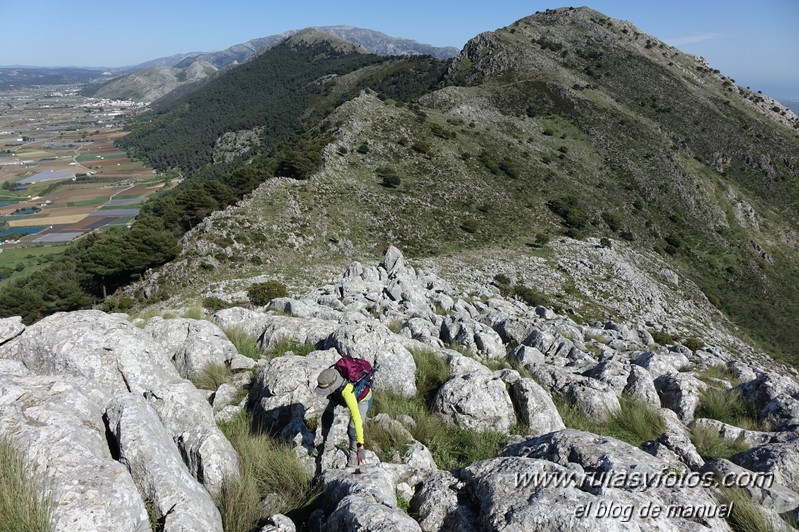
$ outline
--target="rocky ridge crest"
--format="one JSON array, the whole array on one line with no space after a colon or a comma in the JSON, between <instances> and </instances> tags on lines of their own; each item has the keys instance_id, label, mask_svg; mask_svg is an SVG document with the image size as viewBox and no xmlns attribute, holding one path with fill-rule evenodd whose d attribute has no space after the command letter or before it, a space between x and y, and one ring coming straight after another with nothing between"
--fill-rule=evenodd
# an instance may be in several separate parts
<instances>
[{"instance_id":1,"label":"rocky ridge crest","mask_svg":"<svg viewBox=\"0 0 799 532\"><path fill-rule=\"evenodd\" d=\"M798 459L799 383L768 366L744 362L719 346L658 345L644 326L622 322L578 324L567 316L500 295L490 282L477 291L464 291L430 271L409 266L399 249L390 246L378 266L352 263L335 282L292 297L273 299L265 309L230 308L216 312L210 321L153 318L140 330L123 316L91 311L55 314L27 328L14 318L0 321L0 431L28 451L27 460L38 474L48 477L57 530L147 529L143 500L153 499L167 530L222 530L213 501L223 477L236 474L237 455L215 426L248 407L259 424L290 443L323 488L323 496L309 523L312 529L426 530L535 528L545 526L550 530L730 530L728 523L711 510L720 507L720 493L711 485L634 484L633 478L700 478L705 472L773 474L772 486L748 490L777 529L780 514L796 512L799 502ZM374 392L412 398L417 394L415 350L442 359L452 376L438 389L431 407L446 425L505 434L509 441L499 455L452 471L440 470L426 444L413 440L405 452L383 462L368 451L368 464L357 470L346 467L346 415L338 415L325 439L315 421L325 407L312 392L317 374L342 355L363 356L378 366ZM665 432L638 447L614 438L566 428L552 397L566 397L579 412L596 417L609 416L628 395L652 405L665 421ZM744 398L762 406L758 416L770 429L757 433L696 416L701 390L710 385L697 376L711 367L724 367L741 382L733 388ZM751 442L752 447L725 460L704 460L689 437L698 424ZM285 340L314 348L306 357L290 353L255 362L238 354L221 329L238 327L256 340L264 353ZM232 387L248 386L248 399L232 403L228 384L207 395L185 380L212 363L221 363L240 373ZM378 415L369 423L389 423L410 434L414 421ZM674 516L653 518L639 509L653 506L679 509ZM635 508L630 516L606 518L595 511L599 508ZM546 477L571 479L563 487L547 484ZM410 502L413 518L398 507L400 498ZM702 516L684 516L684 509L704 508ZM273 522L292 529L283 516L271 516ZM492 371L488 366L505 361L506 368ZM622 481L602 484L615 475ZM525 429L509 431L520 421Z\"/></svg>"}]
</instances>

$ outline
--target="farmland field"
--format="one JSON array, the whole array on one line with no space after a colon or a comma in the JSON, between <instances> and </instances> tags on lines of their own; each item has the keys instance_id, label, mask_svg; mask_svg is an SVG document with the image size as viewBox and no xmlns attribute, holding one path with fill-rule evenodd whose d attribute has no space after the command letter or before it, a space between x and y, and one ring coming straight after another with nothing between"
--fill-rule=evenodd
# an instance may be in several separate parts
<instances>
[{"instance_id":1,"label":"farmland field","mask_svg":"<svg viewBox=\"0 0 799 532\"><path fill-rule=\"evenodd\" d=\"M35 88L0 93L0 105L4 109L0 117L0 252L21 247L68 242L90 231L129 224L150 196L171 185L171 178L160 175L142 163L129 158L113 144L115 138L125 135L119 122L132 111L132 104L80 97L77 87ZM11 215L15 212L30 214Z\"/></svg>"}]
</instances>

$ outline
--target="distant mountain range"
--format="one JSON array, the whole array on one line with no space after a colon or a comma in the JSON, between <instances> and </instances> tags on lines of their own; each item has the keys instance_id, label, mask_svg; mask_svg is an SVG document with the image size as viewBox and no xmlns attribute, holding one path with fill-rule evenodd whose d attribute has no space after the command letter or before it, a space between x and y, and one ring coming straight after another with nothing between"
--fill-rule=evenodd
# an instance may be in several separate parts
<instances>
[{"instance_id":1,"label":"distant mountain range","mask_svg":"<svg viewBox=\"0 0 799 532\"><path fill-rule=\"evenodd\" d=\"M211 78L217 70L243 63L302 30L292 30L279 34L255 39L215 52L180 54L153 60L135 67L135 72L122 76L86 90L84 94L97 97L130 99L140 101L153 102L180 88L180 94L192 90ZM436 47L403 38L393 37L377 31L349 26L325 26L310 28L342 39L362 47L363 51L381 55L428 55L438 58L453 58L460 51L454 47Z\"/></svg>"}]
</instances>

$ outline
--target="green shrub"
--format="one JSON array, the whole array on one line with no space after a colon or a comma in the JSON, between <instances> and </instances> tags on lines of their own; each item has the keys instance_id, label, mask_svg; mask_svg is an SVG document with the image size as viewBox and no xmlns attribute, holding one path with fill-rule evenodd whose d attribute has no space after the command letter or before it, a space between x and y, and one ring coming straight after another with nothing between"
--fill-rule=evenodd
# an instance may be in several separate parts
<instances>
[{"instance_id":1,"label":"green shrub","mask_svg":"<svg viewBox=\"0 0 799 532\"><path fill-rule=\"evenodd\" d=\"M621 222L617 216L611 213L607 212L602 212L601 216L603 220L609 228L613 231L618 231L621 227Z\"/></svg>"},{"instance_id":2,"label":"green shrub","mask_svg":"<svg viewBox=\"0 0 799 532\"><path fill-rule=\"evenodd\" d=\"M261 283L256 283L250 286L247 291L248 298L253 305L258 306L265 306L273 299L287 296L287 291L286 286L279 282L273 280Z\"/></svg>"},{"instance_id":3,"label":"green shrub","mask_svg":"<svg viewBox=\"0 0 799 532\"><path fill-rule=\"evenodd\" d=\"M40 495L35 481L30 470L25 463L24 456L14 444L4 436L0 436L0 522L3 530L15 531L48 532L52 530L51 519L51 502Z\"/></svg>"},{"instance_id":4,"label":"green shrub","mask_svg":"<svg viewBox=\"0 0 799 532\"><path fill-rule=\"evenodd\" d=\"M669 345L674 344L675 340L673 335L664 331L650 331L651 336L652 335L654 342L660 345Z\"/></svg>"},{"instance_id":5,"label":"green shrub","mask_svg":"<svg viewBox=\"0 0 799 532\"><path fill-rule=\"evenodd\" d=\"M468 233L476 233L479 227L479 223L476 219L472 218L466 218L462 223L460 227L464 231Z\"/></svg>"},{"instance_id":6,"label":"green shrub","mask_svg":"<svg viewBox=\"0 0 799 532\"><path fill-rule=\"evenodd\" d=\"M380 167L376 169L376 173L379 178L381 178L381 185L387 188L397 188L401 183L401 179L394 169L387 167Z\"/></svg>"},{"instance_id":7,"label":"green shrub","mask_svg":"<svg viewBox=\"0 0 799 532\"><path fill-rule=\"evenodd\" d=\"M428 154L431 152L432 148L428 142L424 141L417 141L412 144L411 149L416 152L422 154Z\"/></svg>"},{"instance_id":8,"label":"green shrub","mask_svg":"<svg viewBox=\"0 0 799 532\"><path fill-rule=\"evenodd\" d=\"M229 307L229 304L220 298L215 296L210 296L202 299L202 307L212 312L215 312Z\"/></svg>"},{"instance_id":9,"label":"green shrub","mask_svg":"<svg viewBox=\"0 0 799 532\"><path fill-rule=\"evenodd\" d=\"M576 199L572 195L567 197L547 201L546 205L551 211L561 217L565 226L575 229L583 229L586 224L586 219L582 211L578 208Z\"/></svg>"},{"instance_id":10,"label":"green shrub","mask_svg":"<svg viewBox=\"0 0 799 532\"><path fill-rule=\"evenodd\" d=\"M357 151L358 153L362 154L366 154L369 152L369 148L368 144L364 143L363 143L358 146Z\"/></svg>"},{"instance_id":11,"label":"green shrub","mask_svg":"<svg viewBox=\"0 0 799 532\"><path fill-rule=\"evenodd\" d=\"M742 439L731 440L720 435L718 431L712 428L700 425L693 427L691 440L700 456L706 460L712 460L722 458L728 459L735 454L745 451L749 449L749 444Z\"/></svg>"},{"instance_id":12,"label":"green shrub","mask_svg":"<svg viewBox=\"0 0 799 532\"><path fill-rule=\"evenodd\" d=\"M705 346L705 342L699 338L695 337L690 337L681 343L686 347L693 351L695 351Z\"/></svg>"},{"instance_id":13,"label":"green shrub","mask_svg":"<svg viewBox=\"0 0 799 532\"><path fill-rule=\"evenodd\" d=\"M611 241L607 238L603 236L600 240L600 247L609 249L613 246L612 245Z\"/></svg>"},{"instance_id":14,"label":"green shrub","mask_svg":"<svg viewBox=\"0 0 799 532\"><path fill-rule=\"evenodd\" d=\"M554 306L548 296L538 290L520 284L516 284L512 290L512 295L513 295L523 301L528 305L532 307L539 306Z\"/></svg>"},{"instance_id":15,"label":"green shrub","mask_svg":"<svg viewBox=\"0 0 799 532\"><path fill-rule=\"evenodd\" d=\"M499 164L499 169L509 177L515 180L519 175L519 171L515 164L510 160L506 158L502 160Z\"/></svg>"},{"instance_id":16,"label":"green shrub","mask_svg":"<svg viewBox=\"0 0 799 532\"><path fill-rule=\"evenodd\" d=\"M540 233L536 234L534 242L537 246L542 247L546 245L550 240L550 236L548 234L544 233Z\"/></svg>"},{"instance_id":17,"label":"green shrub","mask_svg":"<svg viewBox=\"0 0 799 532\"><path fill-rule=\"evenodd\" d=\"M510 292L512 281L507 275L503 274L496 274L493 279L494 282L498 287L503 296Z\"/></svg>"}]
</instances>

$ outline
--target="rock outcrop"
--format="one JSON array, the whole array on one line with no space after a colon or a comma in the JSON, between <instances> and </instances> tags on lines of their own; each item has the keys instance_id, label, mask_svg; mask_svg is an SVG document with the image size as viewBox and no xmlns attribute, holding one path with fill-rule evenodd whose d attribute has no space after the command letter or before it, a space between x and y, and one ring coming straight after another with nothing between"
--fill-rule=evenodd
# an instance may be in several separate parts
<instances>
[{"instance_id":1,"label":"rock outcrop","mask_svg":"<svg viewBox=\"0 0 799 532\"><path fill-rule=\"evenodd\" d=\"M693 351L680 345L658 346L643 327L615 321L582 326L552 311L500 296L488 284L479 296L463 293L430 272L412 269L397 248L390 247L379 266L350 265L338 281L302 295L283 298L258 311L234 307L216 312L211 323L185 319L152 319L143 330L130 325L125 316L89 311L56 314L28 327L13 319L0 321L0 431L25 450L33 471L48 478L57 530L147 529L146 500L168 530L221 530L221 516L214 504L224 481L238 474L238 457L215 423L249 409L258 428L289 444L307 471L316 476L323 495L305 526L313 530L408 530L443 531L468 529L625 530L730 530L718 479L773 478L774 485L742 486L774 524L779 515L799 511L799 479L796 474L799 386L791 378L738 361L714 345ZM388 448L370 445L363 465L348 468L346 408L327 404L313 393L318 374L344 355L365 357L378 367L373 391L380 398L414 403L449 431L508 442L498 454L445 472L437 441L427 441L422 419L371 411L365 434L388 434ZM756 405L767 430L751 430L698 416L704 391L712 387ZM620 423L631 403L659 416L663 427L639 446L608 436L567 428L577 415L601 428ZM710 460L694 434L699 428L752 446L726 460ZM255 368L210 391L198 391L188 379L212 364L239 371ZM244 362L219 327L237 328L259 343L265 358ZM418 379L431 363L450 374L419 400ZM264 530L292 530L285 516L273 514ZM696 369L722 367L729 376L709 378ZM285 345L304 346L302 353L275 351Z\"/></svg>"}]
</instances>

